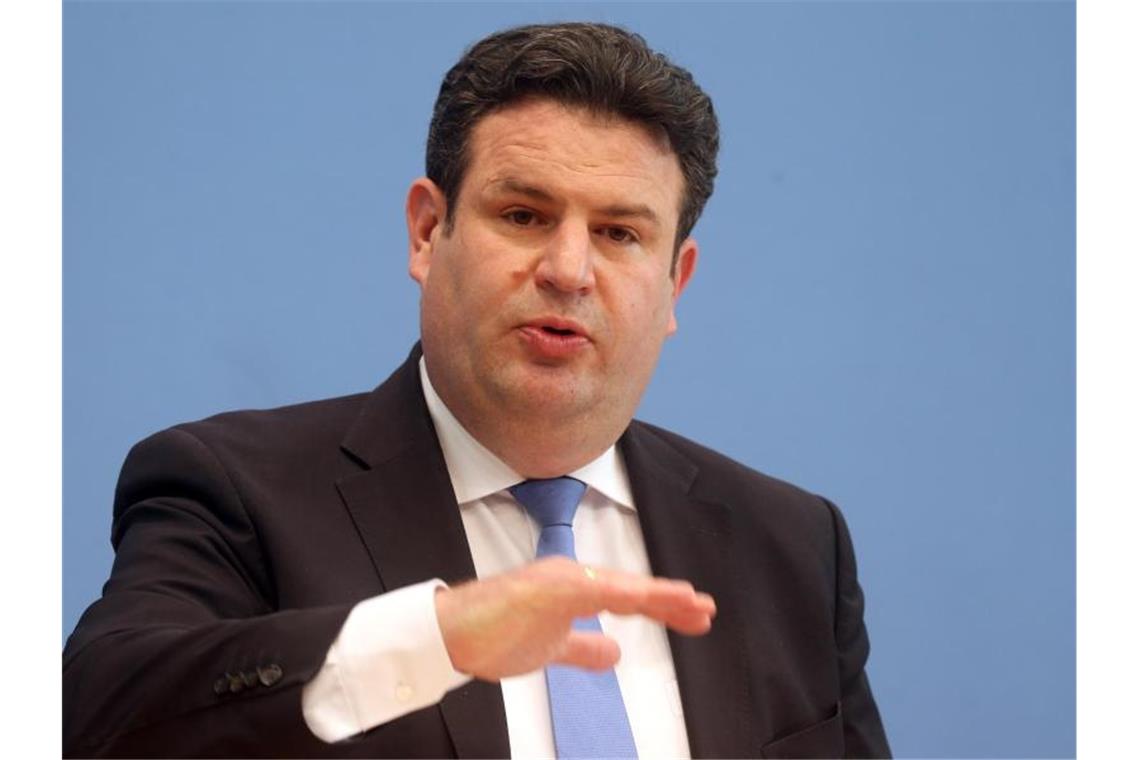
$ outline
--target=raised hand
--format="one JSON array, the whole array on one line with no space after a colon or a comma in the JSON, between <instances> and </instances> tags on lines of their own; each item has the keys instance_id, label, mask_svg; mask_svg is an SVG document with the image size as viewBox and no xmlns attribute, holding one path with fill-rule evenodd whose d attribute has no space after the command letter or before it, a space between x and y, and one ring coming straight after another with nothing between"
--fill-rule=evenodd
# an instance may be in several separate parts
<instances>
[{"instance_id":1,"label":"raised hand","mask_svg":"<svg viewBox=\"0 0 1140 760\"><path fill-rule=\"evenodd\" d=\"M558 557L539 560L502 575L437 591L435 602L440 630L455 669L489 681L533 671L553 662L591 669L607 669L616 663L621 655L617 642L600 633L574 631L571 627L574 618L593 616L604 610L615 614L648 616L685 635L702 635L709 630L717 609L710 595L695 591L690 583L611 570L589 568L570 559Z\"/></svg>"}]
</instances>

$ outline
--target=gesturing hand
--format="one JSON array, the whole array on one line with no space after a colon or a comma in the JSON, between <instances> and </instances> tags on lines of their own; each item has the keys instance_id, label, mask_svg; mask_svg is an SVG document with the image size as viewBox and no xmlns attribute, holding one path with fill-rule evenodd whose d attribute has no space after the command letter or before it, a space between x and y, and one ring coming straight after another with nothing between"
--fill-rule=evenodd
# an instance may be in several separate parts
<instances>
[{"instance_id":1,"label":"gesturing hand","mask_svg":"<svg viewBox=\"0 0 1140 760\"><path fill-rule=\"evenodd\" d=\"M556 557L537 561L505 574L437 591L435 601L438 621L451 662L457 670L489 681L537 670L551 662L591 669L612 668L621 655L616 641L600 633L574 631L571 627L574 618L595 616L600 611L648 616L683 634L698 635L708 632L717 608L710 595L696 592L689 582L636 575L614 570L590 570L571 559Z\"/></svg>"}]
</instances>

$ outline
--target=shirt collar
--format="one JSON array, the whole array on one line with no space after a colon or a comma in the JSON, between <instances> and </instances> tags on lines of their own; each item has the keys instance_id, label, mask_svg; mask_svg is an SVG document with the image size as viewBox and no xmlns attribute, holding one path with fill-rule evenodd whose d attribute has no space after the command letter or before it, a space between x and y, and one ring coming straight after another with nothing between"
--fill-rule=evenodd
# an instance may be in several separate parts
<instances>
[{"instance_id":1,"label":"shirt collar","mask_svg":"<svg viewBox=\"0 0 1140 760\"><path fill-rule=\"evenodd\" d=\"M477 500L506 489L525 479L474 438L459 422L439 397L431 383L423 356L419 361L419 369L425 400L438 437L457 501L460 505ZM597 458L569 475L585 483L619 505L630 510L634 509L632 494L624 464L615 446L611 446Z\"/></svg>"}]
</instances>

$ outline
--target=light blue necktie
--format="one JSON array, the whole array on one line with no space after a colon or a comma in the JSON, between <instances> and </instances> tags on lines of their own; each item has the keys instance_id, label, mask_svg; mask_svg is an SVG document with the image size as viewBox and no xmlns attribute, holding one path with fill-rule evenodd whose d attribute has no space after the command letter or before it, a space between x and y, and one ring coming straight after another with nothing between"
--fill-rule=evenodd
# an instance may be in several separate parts
<instances>
[{"instance_id":1,"label":"light blue necktie","mask_svg":"<svg viewBox=\"0 0 1140 760\"><path fill-rule=\"evenodd\" d=\"M637 758L637 752L614 669L599 672L558 665L546 667L546 675L557 758ZM586 487L584 483L568 476L543 480L529 480L509 488L512 494L541 526L536 556L540 558L560 555L576 559L572 526L573 516ZM595 617L575 619L573 630L601 632L600 621Z\"/></svg>"}]
</instances>

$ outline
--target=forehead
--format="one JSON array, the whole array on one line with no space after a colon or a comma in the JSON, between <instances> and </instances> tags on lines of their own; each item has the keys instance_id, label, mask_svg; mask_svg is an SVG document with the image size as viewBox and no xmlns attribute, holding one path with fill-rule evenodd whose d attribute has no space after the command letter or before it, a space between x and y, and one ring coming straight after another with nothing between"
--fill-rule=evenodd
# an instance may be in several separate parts
<instances>
[{"instance_id":1,"label":"forehead","mask_svg":"<svg viewBox=\"0 0 1140 760\"><path fill-rule=\"evenodd\" d=\"M473 129L468 148L469 159L464 184L477 194L519 183L540 185L546 192L564 197L588 196L600 202L631 201L647 204L675 222L679 211L683 179L677 157L664 134L658 134L646 126L615 115L600 114L546 100L528 100L499 109L480 120Z\"/></svg>"}]
</instances>

